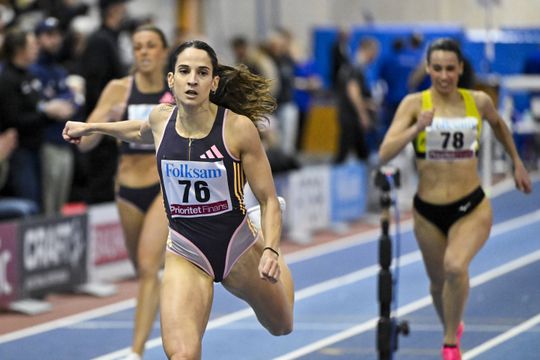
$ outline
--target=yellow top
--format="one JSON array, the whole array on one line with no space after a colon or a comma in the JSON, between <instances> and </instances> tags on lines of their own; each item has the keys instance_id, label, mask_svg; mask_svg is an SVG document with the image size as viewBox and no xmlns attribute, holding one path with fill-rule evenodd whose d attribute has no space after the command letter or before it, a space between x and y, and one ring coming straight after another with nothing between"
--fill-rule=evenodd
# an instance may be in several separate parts
<instances>
[{"instance_id":1,"label":"yellow top","mask_svg":"<svg viewBox=\"0 0 540 360\"><path fill-rule=\"evenodd\" d=\"M482 125L482 120L474 99L470 91L465 89L458 89L458 90L464 100L466 113L466 117L471 118L476 118L476 140L474 146L475 155L477 155ZM414 140L413 144L417 159L418 158L426 158L426 138L427 134L426 130L422 130ZM431 93L428 89L422 92L422 111L427 111L432 109L433 105Z\"/></svg>"}]
</instances>

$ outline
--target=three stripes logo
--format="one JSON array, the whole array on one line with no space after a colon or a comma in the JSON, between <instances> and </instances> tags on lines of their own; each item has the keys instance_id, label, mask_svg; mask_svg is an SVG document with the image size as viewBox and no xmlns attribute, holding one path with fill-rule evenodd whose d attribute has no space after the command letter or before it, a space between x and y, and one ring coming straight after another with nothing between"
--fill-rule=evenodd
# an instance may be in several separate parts
<instances>
[{"instance_id":1,"label":"three stripes logo","mask_svg":"<svg viewBox=\"0 0 540 360\"><path fill-rule=\"evenodd\" d=\"M221 153L216 146L217 145L212 145L210 149L200 156L201 159L223 159L224 157Z\"/></svg>"}]
</instances>

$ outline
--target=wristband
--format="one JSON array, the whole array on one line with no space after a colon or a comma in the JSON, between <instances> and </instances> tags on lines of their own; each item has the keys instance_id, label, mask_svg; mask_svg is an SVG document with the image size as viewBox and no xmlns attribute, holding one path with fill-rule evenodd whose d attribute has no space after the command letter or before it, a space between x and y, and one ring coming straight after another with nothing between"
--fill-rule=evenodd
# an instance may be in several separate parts
<instances>
[{"instance_id":1,"label":"wristband","mask_svg":"<svg viewBox=\"0 0 540 360\"><path fill-rule=\"evenodd\" d=\"M266 250L270 250L272 252L277 256L279 257L279 252L274 249L271 247L264 247L263 249L263 253Z\"/></svg>"}]
</instances>

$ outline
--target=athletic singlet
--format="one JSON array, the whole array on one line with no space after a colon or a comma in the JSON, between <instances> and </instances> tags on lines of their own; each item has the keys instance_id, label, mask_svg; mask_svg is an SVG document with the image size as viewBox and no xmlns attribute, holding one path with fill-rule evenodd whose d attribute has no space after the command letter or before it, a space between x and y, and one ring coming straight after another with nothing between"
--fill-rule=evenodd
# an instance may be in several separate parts
<instances>
[{"instance_id":1,"label":"athletic singlet","mask_svg":"<svg viewBox=\"0 0 540 360\"><path fill-rule=\"evenodd\" d=\"M133 76L129 78L131 84L126 103L127 103L126 111L124 112L123 119L128 120L147 120L150 113L154 106L158 104L171 102L172 96L166 85L163 90L155 93L141 93L136 84L134 77ZM121 142L120 149L120 154L138 154L140 153L155 154L155 148L153 144L140 144L124 142Z\"/></svg>"},{"instance_id":2,"label":"athletic singlet","mask_svg":"<svg viewBox=\"0 0 540 360\"><path fill-rule=\"evenodd\" d=\"M465 117L434 117L432 124L423 131L414 139L413 144L417 158L424 158L430 160L452 160L469 159L477 156L482 125L482 120L471 92L465 89L458 89L464 100L466 111ZM422 111L431 110L433 107L431 93L428 89L422 92Z\"/></svg>"},{"instance_id":3,"label":"athletic singlet","mask_svg":"<svg viewBox=\"0 0 540 360\"><path fill-rule=\"evenodd\" d=\"M204 270L217 281L221 281L229 272L236 261L257 239L257 231L248 219L243 199L243 191L246 180L240 160L230 154L224 142L224 125L226 109L219 107L210 133L203 139L187 139L178 134L175 127L177 112L176 106L169 119L157 152L158 167L164 198L164 203L169 221L170 235L168 243L168 250L184 257Z\"/></svg>"}]
</instances>

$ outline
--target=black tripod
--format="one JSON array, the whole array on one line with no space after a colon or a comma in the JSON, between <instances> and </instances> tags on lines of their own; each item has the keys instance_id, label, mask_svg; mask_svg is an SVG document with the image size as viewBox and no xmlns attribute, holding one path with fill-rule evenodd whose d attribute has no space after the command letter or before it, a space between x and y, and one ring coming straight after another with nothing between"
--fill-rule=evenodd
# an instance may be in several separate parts
<instances>
[{"instance_id":1,"label":"black tripod","mask_svg":"<svg viewBox=\"0 0 540 360\"><path fill-rule=\"evenodd\" d=\"M381 190L380 202L382 210L381 219L381 228L382 232L379 241L379 259L380 269L378 277L378 299L380 307L380 317L377 326L377 348L380 360L392 360L394 352L398 350L398 335L402 334L406 337L409 333L409 326L407 321L402 321L398 323L396 318L391 316L391 306L394 299L394 294L396 283L393 279L392 273L390 268L392 259L392 240L389 234L390 220L390 206L392 205L391 192L392 188L399 188L400 184L399 170L391 167L382 167L377 172L375 176L375 186Z\"/></svg>"}]
</instances>

